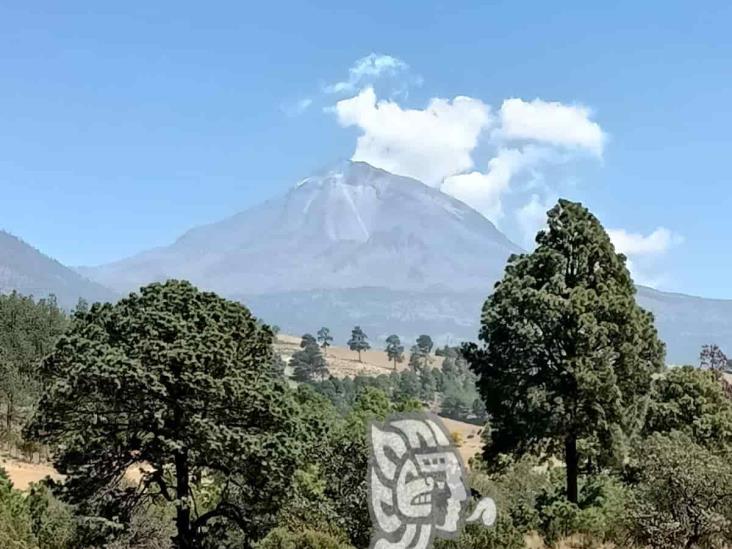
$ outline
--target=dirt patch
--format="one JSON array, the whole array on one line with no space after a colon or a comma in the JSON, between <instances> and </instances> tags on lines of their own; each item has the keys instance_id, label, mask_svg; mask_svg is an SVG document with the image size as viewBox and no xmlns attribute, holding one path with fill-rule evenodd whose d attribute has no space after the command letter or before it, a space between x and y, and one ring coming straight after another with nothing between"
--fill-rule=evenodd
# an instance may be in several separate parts
<instances>
[{"instance_id":1,"label":"dirt patch","mask_svg":"<svg viewBox=\"0 0 732 549\"><path fill-rule=\"evenodd\" d=\"M56 480L60 480L62 477L54 468L46 464L36 464L19 461L5 456L0 456L0 465L4 468L15 488L22 490L26 490L31 483L38 482L49 476Z\"/></svg>"}]
</instances>

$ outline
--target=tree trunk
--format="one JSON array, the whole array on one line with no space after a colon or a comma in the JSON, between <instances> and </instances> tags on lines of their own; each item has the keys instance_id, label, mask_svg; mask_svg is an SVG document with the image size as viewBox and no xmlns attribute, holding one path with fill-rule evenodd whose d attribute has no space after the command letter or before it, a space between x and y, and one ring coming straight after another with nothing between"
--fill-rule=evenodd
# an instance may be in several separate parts
<instances>
[{"instance_id":1,"label":"tree trunk","mask_svg":"<svg viewBox=\"0 0 732 549\"><path fill-rule=\"evenodd\" d=\"M174 539L174 547L177 549L194 549L193 537L191 529L191 521L190 508L188 503L189 491L189 470L186 450L181 450L175 454L176 482L176 497L178 502L176 516L176 523L177 535Z\"/></svg>"},{"instance_id":2,"label":"tree trunk","mask_svg":"<svg viewBox=\"0 0 732 549\"><path fill-rule=\"evenodd\" d=\"M362 362L361 355L361 351L360 349L356 352L358 352L358 358L359 362Z\"/></svg>"},{"instance_id":3,"label":"tree trunk","mask_svg":"<svg viewBox=\"0 0 732 549\"><path fill-rule=\"evenodd\" d=\"M6 429L8 433L11 433L14 413L14 396L11 391L8 394L8 399L6 413Z\"/></svg>"},{"instance_id":4,"label":"tree trunk","mask_svg":"<svg viewBox=\"0 0 732 549\"><path fill-rule=\"evenodd\" d=\"M565 441L565 459L567 480L566 484L567 496L568 501L576 504L578 500L578 464L577 443L575 435L568 435Z\"/></svg>"}]
</instances>

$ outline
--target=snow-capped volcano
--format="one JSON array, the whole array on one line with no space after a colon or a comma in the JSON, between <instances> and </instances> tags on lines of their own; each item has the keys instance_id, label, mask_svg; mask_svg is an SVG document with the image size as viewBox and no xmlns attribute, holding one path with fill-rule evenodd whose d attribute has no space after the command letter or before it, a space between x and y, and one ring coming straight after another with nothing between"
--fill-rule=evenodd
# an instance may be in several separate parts
<instances>
[{"instance_id":1,"label":"snow-capped volcano","mask_svg":"<svg viewBox=\"0 0 732 549\"><path fill-rule=\"evenodd\" d=\"M419 291L440 289L453 291L488 290L501 274L508 255L521 251L481 215L463 203L414 179L394 175L361 162L347 162L322 174L303 179L285 194L222 221L190 230L169 247L155 249L115 263L81 271L105 285L125 292L152 281L174 277L188 279L202 287L230 295L360 287L384 287L393 290Z\"/></svg>"}]
</instances>

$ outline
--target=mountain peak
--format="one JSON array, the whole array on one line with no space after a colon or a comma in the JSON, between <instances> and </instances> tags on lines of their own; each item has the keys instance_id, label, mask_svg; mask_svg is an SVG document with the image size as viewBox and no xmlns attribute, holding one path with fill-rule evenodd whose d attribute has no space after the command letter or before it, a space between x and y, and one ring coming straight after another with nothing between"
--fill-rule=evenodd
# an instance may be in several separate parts
<instances>
[{"instance_id":1,"label":"mountain peak","mask_svg":"<svg viewBox=\"0 0 732 549\"><path fill-rule=\"evenodd\" d=\"M188 279L199 285L230 295L284 291L377 286L413 291L442 286L460 290L487 287L500 275L507 256L520 250L481 215L463 203L414 179L395 175L366 163L349 161L340 163L301 181L284 195L219 222L190 230L169 247L150 251L117 263L83 271L117 289L128 290L149 281L173 277Z\"/></svg>"}]
</instances>

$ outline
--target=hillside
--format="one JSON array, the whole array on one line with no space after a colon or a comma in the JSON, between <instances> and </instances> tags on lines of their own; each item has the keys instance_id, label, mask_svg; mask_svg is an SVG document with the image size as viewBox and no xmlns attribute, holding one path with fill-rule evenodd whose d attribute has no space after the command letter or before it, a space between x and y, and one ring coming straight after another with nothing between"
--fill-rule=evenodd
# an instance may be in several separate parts
<instances>
[{"instance_id":1,"label":"hillside","mask_svg":"<svg viewBox=\"0 0 732 549\"><path fill-rule=\"evenodd\" d=\"M32 295L39 298L54 294L61 306L68 309L75 306L80 296L90 302L114 300L116 296L113 292L97 283L91 281L53 259L45 255L20 239L4 231L0 231L0 293L6 293L14 290L26 295Z\"/></svg>"},{"instance_id":2,"label":"hillside","mask_svg":"<svg viewBox=\"0 0 732 549\"><path fill-rule=\"evenodd\" d=\"M381 287L399 291L459 291L480 289L499 276L509 254L521 251L489 221L467 205L414 179L394 175L361 162L348 162L323 174L304 179L285 194L220 222L190 230L170 246L147 251L134 257L99 267L80 269L84 274L118 291L126 291L153 280L169 278L183 278L225 295L245 295L362 287Z\"/></svg>"},{"instance_id":3,"label":"hillside","mask_svg":"<svg viewBox=\"0 0 732 549\"><path fill-rule=\"evenodd\" d=\"M353 326L359 324L374 341L381 342L393 332L409 343L426 332L439 344L476 339L481 307L504 268L508 255L522 251L485 218L463 203L414 179L397 176L361 162L349 162L317 175L304 179L284 194L222 221L188 231L169 246L145 251L133 257L105 265L78 269L81 273L122 293L159 279L182 278L247 304L260 318L296 335L328 325L337 339L344 341ZM638 287L638 302L654 314L660 335L667 345L669 363L696 363L701 345L713 342L732 353L732 301L696 298Z\"/></svg>"}]
</instances>

